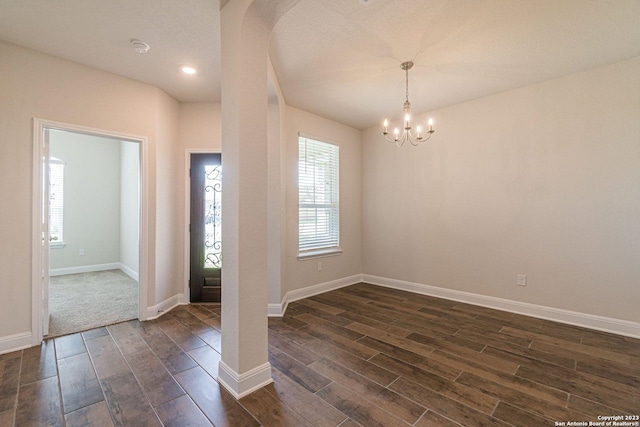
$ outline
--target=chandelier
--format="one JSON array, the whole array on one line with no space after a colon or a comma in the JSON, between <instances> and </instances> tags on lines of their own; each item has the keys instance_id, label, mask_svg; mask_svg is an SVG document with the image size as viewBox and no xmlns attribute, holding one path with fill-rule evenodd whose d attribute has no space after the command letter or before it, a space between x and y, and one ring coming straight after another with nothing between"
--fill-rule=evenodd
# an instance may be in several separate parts
<instances>
[{"instance_id":1,"label":"chandelier","mask_svg":"<svg viewBox=\"0 0 640 427\"><path fill-rule=\"evenodd\" d=\"M409 101L408 76L408 72L415 63L408 61L401 63L400 68L406 72L406 99L403 106L404 116L404 129L401 134L399 129L395 128L393 132L393 137L389 137L388 126L388 120L384 119L383 129L382 133L388 142L394 143L399 147L403 145L407 141L413 145L416 146L425 141L429 140L432 135L435 131L433 128L433 120L429 119L428 124L428 128L424 134L421 126L417 126L415 136L411 131L411 105Z\"/></svg>"}]
</instances>

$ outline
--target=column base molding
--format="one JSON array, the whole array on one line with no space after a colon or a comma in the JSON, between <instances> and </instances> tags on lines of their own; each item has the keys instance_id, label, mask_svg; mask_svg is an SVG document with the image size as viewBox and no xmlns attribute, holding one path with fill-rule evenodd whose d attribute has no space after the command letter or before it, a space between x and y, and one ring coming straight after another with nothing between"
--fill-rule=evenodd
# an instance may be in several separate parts
<instances>
[{"instance_id":1,"label":"column base molding","mask_svg":"<svg viewBox=\"0 0 640 427\"><path fill-rule=\"evenodd\" d=\"M221 360L219 363L219 374L217 380L221 385L237 399L239 399L273 382L271 375L271 367L269 362L252 369L244 373L239 374L232 369Z\"/></svg>"}]
</instances>

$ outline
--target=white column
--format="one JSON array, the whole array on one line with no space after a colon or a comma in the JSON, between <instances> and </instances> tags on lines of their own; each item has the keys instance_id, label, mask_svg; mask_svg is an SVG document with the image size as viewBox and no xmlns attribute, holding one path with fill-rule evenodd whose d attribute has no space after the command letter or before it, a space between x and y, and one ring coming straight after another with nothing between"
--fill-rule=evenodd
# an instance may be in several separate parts
<instances>
[{"instance_id":1,"label":"white column","mask_svg":"<svg viewBox=\"0 0 640 427\"><path fill-rule=\"evenodd\" d=\"M222 292L222 357L219 367L219 382L237 398L241 397L271 382L271 370L267 354L267 316L268 294L267 247L267 121L268 115L267 92L267 64L270 30L251 9L252 0L232 0L221 10L222 84L222 107L223 217L222 242L223 247Z\"/></svg>"},{"instance_id":2,"label":"white column","mask_svg":"<svg viewBox=\"0 0 640 427\"><path fill-rule=\"evenodd\" d=\"M223 267L222 272L222 356L219 366L219 382L237 398L241 397L271 382L271 368L268 361L267 320L268 294L268 115L268 50L270 35L275 23L300 0L229 0L221 10L222 92L222 161L223 165L222 222Z\"/></svg>"}]
</instances>

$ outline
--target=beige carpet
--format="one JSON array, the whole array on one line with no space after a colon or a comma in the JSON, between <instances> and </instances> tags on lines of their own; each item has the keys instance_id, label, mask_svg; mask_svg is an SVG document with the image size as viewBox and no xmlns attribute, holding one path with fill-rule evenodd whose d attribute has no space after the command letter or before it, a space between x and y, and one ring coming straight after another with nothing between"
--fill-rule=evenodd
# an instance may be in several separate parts
<instances>
[{"instance_id":1,"label":"beige carpet","mask_svg":"<svg viewBox=\"0 0 640 427\"><path fill-rule=\"evenodd\" d=\"M95 272L51 277L49 290L50 324L48 337L64 335L137 318L138 314L138 283L120 270L110 270Z\"/></svg>"}]
</instances>

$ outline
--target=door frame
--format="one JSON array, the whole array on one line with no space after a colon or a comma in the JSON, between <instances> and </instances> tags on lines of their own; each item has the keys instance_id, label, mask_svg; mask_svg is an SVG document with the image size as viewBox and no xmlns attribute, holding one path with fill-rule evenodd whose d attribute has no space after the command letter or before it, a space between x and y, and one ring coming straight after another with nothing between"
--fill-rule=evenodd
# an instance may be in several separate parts
<instances>
[{"instance_id":1,"label":"door frame","mask_svg":"<svg viewBox=\"0 0 640 427\"><path fill-rule=\"evenodd\" d=\"M32 227L32 261L31 265L32 311L32 323L31 327L32 345L39 345L43 339L43 318L42 314L43 304L42 300L43 290L41 278L43 273L42 234L49 225L41 221L41 214L43 207L43 193L42 182L43 160L44 156L49 157L48 148L43 140L44 128L54 129L139 143L140 150L139 243L138 311L138 319L146 321L147 293L148 284L147 280L148 258L149 251L148 244L148 223L147 185L148 137L60 122L34 117L33 124ZM49 245L48 240L44 239L47 251Z\"/></svg>"},{"instance_id":2,"label":"door frame","mask_svg":"<svg viewBox=\"0 0 640 427\"><path fill-rule=\"evenodd\" d=\"M190 305L190 290L189 286L190 268L190 232L189 228L190 224L191 206L191 193L190 174L191 154L222 154L221 149L185 149L185 192L184 207L185 205L184 226L185 233L184 236L184 259L183 263L184 267L183 288L184 302Z\"/></svg>"}]
</instances>

